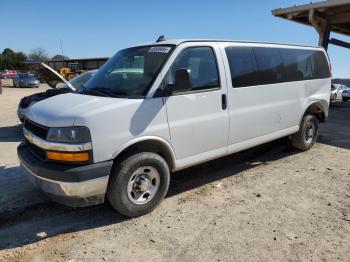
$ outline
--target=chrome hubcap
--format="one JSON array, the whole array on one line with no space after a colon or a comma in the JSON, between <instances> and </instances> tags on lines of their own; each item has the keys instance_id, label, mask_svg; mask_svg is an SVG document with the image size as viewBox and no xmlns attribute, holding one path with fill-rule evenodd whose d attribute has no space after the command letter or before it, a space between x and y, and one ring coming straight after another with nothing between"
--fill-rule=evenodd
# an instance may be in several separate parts
<instances>
[{"instance_id":1,"label":"chrome hubcap","mask_svg":"<svg viewBox=\"0 0 350 262\"><path fill-rule=\"evenodd\" d=\"M152 200L158 191L160 183L160 176L158 172L154 167L149 166L145 166L137 169L132 175L128 183L127 189L128 197L132 203L140 205L145 204Z\"/></svg>"},{"instance_id":2,"label":"chrome hubcap","mask_svg":"<svg viewBox=\"0 0 350 262\"><path fill-rule=\"evenodd\" d=\"M305 133L305 142L307 143L311 143L315 135L315 126L313 122L311 121L309 121L306 126Z\"/></svg>"}]
</instances>

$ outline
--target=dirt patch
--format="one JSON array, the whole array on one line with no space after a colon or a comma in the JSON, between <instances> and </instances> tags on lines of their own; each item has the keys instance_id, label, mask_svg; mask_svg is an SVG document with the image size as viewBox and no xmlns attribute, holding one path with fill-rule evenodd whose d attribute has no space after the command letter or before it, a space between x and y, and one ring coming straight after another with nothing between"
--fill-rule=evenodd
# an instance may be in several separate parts
<instances>
[{"instance_id":1,"label":"dirt patch","mask_svg":"<svg viewBox=\"0 0 350 262\"><path fill-rule=\"evenodd\" d=\"M108 204L85 208L69 208L51 202L24 179L25 171L19 167L15 148L21 140L21 127L16 119L15 110L20 97L36 90L30 89L5 89L0 98L2 109L0 117L0 221L0 260L13 261L195 261L350 261L350 103L335 103L331 108L329 122L322 127L319 141L311 151L301 153L291 148L287 138L173 174L168 196L153 213L134 219L127 219L114 212Z\"/></svg>"}]
</instances>

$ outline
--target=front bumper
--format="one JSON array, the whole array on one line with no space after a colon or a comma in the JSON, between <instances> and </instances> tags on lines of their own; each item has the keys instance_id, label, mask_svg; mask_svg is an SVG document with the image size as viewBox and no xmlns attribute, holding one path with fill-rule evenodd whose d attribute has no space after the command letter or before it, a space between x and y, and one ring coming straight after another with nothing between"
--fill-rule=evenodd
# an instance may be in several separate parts
<instances>
[{"instance_id":1,"label":"front bumper","mask_svg":"<svg viewBox=\"0 0 350 262\"><path fill-rule=\"evenodd\" d=\"M342 97L345 98L350 98L350 93L342 93Z\"/></svg>"},{"instance_id":2,"label":"front bumper","mask_svg":"<svg viewBox=\"0 0 350 262\"><path fill-rule=\"evenodd\" d=\"M27 87L33 87L38 88L40 86L39 83L23 83L25 84L21 84L20 86Z\"/></svg>"},{"instance_id":3,"label":"front bumper","mask_svg":"<svg viewBox=\"0 0 350 262\"><path fill-rule=\"evenodd\" d=\"M22 143L17 150L18 156L23 167L29 171L27 175L30 181L38 187L44 192L53 200L62 204L75 207L80 206L86 206L98 204L104 202L105 195L107 188L110 171L112 167L113 161L109 161L87 165L70 165L45 162L35 157L25 143Z\"/></svg>"}]
</instances>

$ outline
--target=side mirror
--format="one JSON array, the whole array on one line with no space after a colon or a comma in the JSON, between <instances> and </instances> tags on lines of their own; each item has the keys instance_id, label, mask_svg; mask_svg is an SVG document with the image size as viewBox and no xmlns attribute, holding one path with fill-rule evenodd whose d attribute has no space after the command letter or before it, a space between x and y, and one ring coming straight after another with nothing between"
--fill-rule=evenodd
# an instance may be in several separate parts
<instances>
[{"instance_id":1,"label":"side mirror","mask_svg":"<svg viewBox=\"0 0 350 262\"><path fill-rule=\"evenodd\" d=\"M183 92L191 90L192 88L191 75L190 77L191 72L189 69L185 69L183 68L175 71L175 84L169 84L167 87L167 88L171 93L178 92Z\"/></svg>"}]
</instances>

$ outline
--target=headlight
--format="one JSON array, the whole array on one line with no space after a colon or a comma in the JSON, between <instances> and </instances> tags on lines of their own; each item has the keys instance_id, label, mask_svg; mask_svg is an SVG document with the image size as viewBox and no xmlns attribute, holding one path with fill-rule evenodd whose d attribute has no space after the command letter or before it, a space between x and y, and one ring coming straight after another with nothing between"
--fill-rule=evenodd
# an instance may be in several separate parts
<instances>
[{"instance_id":1,"label":"headlight","mask_svg":"<svg viewBox=\"0 0 350 262\"><path fill-rule=\"evenodd\" d=\"M61 127L57 128L50 128L48 132L47 139L48 140L57 142L74 143L78 143L91 142L91 139L89 129L86 127Z\"/></svg>"}]
</instances>

